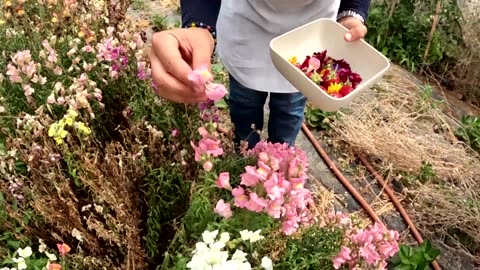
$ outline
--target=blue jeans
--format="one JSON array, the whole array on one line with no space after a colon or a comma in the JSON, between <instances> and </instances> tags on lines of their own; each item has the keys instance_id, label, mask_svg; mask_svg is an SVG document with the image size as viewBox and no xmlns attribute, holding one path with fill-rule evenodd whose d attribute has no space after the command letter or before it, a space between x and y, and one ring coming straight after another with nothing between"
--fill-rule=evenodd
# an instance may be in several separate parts
<instances>
[{"instance_id":1,"label":"blue jeans","mask_svg":"<svg viewBox=\"0 0 480 270\"><path fill-rule=\"evenodd\" d=\"M263 92L250 89L242 85L234 78L230 75L229 107L231 119L234 125L235 142L238 147L240 141L247 141L249 149L253 148L260 140L260 135L254 130L262 130L264 123L264 106L269 92ZM304 112L306 99L302 93L297 92L295 93L270 93L269 109L270 111L268 123L268 141L274 143L287 143L293 147L296 138L301 128L304 117Z\"/></svg>"}]
</instances>

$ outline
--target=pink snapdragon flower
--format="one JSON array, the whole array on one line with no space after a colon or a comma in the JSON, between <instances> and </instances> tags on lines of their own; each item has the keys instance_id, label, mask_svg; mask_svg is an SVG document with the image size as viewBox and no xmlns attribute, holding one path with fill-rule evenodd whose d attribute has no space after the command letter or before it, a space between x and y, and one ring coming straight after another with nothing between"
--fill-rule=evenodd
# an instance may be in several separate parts
<instances>
[{"instance_id":1,"label":"pink snapdragon flower","mask_svg":"<svg viewBox=\"0 0 480 270\"><path fill-rule=\"evenodd\" d=\"M233 216L233 212L232 211L229 203L224 203L226 202L222 199L218 201L215 207L214 212L227 219Z\"/></svg>"},{"instance_id":2,"label":"pink snapdragon flower","mask_svg":"<svg viewBox=\"0 0 480 270\"><path fill-rule=\"evenodd\" d=\"M234 197L234 203L236 207L242 208L246 207L246 206L249 201L249 197L246 195L245 194L245 190L241 187L237 187L233 189L232 190L232 194Z\"/></svg>"},{"instance_id":3,"label":"pink snapdragon flower","mask_svg":"<svg viewBox=\"0 0 480 270\"><path fill-rule=\"evenodd\" d=\"M257 157L257 163L255 166L249 165L245 167L245 171L241 175L241 181L239 186L232 189L232 194L234 198L234 206L256 212L264 212L276 219L282 219L282 231L287 235L295 233L301 225L311 224L313 220L313 215L308 206L313 203L313 198L309 190L302 187L307 178L307 167L306 156L304 152L294 147L290 147L286 144L273 144L262 141L253 149L247 153L247 156L253 156ZM290 175L296 177L290 179Z\"/></svg>"},{"instance_id":4,"label":"pink snapdragon flower","mask_svg":"<svg viewBox=\"0 0 480 270\"><path fill-rule=\"evenodd\" d=\"M203 65L198 69L194 70L188 75L188 79L193 82L196 87L205 87L205 93L207 97L211 100L216 101L221 99L227 94L227 90L223 84L213 83L213 78L212 74L208 70L207 65Z\"/></svg>"},{"instance_id":5,"label":"pink snapdragon flower","mask_svg":"<svg viewBox=\"0 0 480 270\"><path fill-rule=\"evenodd\" d=\"M399 237L397 231L387 230L381 223L375 223L369 226L365 229L360 229L352 226L352 223L349 217L339 212L330 212L327 217L326 225L345 231L345 235L344 244L341 250L333 259L334 269L340 269L342 265L348 265L349 268L358 267L362 269L386 269L387 260L395 255L399 251L398 242Z\"/></svg>"},{"instance_id":6,"label":"pink snapdragon flower","mask_svg":"<svg viewBox=\"0 0 480 270\"><path fill-rule=\"evenodd\" d=\"M216 186L219 188L223 189L232 190L232 188L230 184L230 180L229 173L227 172L221 172L216 182Z\"/></svg>"}]
</instances>

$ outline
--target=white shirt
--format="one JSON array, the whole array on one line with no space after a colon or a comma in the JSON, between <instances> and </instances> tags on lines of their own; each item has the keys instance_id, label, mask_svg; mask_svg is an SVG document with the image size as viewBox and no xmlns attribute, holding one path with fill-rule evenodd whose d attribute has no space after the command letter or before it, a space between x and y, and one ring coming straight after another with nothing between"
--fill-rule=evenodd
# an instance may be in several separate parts
<instances>
[{"instance_id":1,"label":"white shirt","mask_svg":"<svg viewBox=\"0 0 480 270\"><path fill-rule=\"evenodd\" d=\"M282 93L298 92L274 67L270 57L269 46L270 41L275 37L316 19L325 18L336 19L340 4L340 0L222 0L216 27L217 31L217 52L222 62L233 77L246 87L259 91Z\"/></svg>"}]
</instances>

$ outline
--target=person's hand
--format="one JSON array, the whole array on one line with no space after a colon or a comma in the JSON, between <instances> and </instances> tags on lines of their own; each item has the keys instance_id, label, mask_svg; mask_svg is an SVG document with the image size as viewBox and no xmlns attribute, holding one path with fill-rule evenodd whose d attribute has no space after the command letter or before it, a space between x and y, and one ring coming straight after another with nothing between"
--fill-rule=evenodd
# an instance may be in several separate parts
<instances>
[{"instance_id":1,"label":"person's hand","mask_svg":"<svg viewBox=\"0 0 480 270\"><path fill-rule=\"evenodd\" d=\"M194 85L194 83L188 79L188 75L195 69L206 64L210 71L210 62L214 47L214 41L212 36L208 30L200 28L189 28L185 29L176 29L159 32L154 34L152 40L152 49L150 53L150 57L152 73L152 78L157 86L157 94L166 99L177 102L193 104L206 100L205 89Z\"/></svg>"},{"instance_id":2,"label":"person's hand","mask_svg":"<svg viewBox=\"0 0 480 270\"><path fill-rule=\"evenodd\" d=\"M364 38L367 32L367 28L362 22L360 19L353 17L344 17L338 22L341 24L349 30L345 35L345 40L348 41L355 41Z\"/></svg>"}]
</instances>

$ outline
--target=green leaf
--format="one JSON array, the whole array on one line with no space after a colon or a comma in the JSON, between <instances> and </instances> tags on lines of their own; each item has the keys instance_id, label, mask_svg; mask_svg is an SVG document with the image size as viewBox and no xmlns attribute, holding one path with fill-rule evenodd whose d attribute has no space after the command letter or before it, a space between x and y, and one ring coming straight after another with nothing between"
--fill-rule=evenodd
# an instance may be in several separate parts
<instances>
[{"instance_id":1,"label":"green leaf","mask_svg":"<svg viewBox=\"0 0 480 270\"><path fill-rule=\"evenodd\" d=\"M222 109L226 109L228 106L225 100L226 99L221 99L215 102L215 106Z\"/></svg>"},{"instance_id":2,"label":"green leaf","mask_svg":"<svg viewBox=\"0 0 480 270\"><path fill-rule=\"evenodd\" d=\"M7 241L7 245L13 248L14 249L18 249L20 245L20 241L8 240Z\"/></svg>"}]
</instances>

